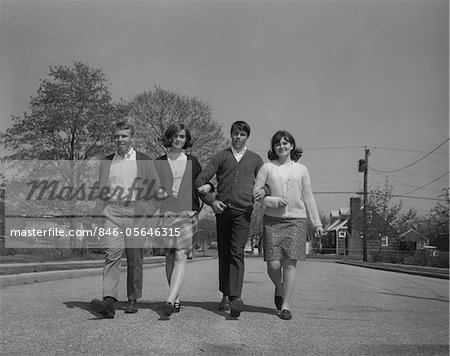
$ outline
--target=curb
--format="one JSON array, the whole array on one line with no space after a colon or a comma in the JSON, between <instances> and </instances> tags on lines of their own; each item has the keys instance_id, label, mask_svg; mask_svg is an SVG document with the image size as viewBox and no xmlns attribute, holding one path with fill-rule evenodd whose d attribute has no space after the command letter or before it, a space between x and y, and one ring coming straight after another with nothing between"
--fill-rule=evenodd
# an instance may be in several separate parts
<instances>
[{"instance_id":1,"label":"curb","mask_svg":"<svg viewBox=\"0 0 450 356\"><path fill-rule=\"evenodd\" d=\"M104 261L101 262L101 267L93 268L86 268L70 270L61 270L13 274L0 276L0 289L11 286L14 286L26 284L31 284L64 279L71 279L102 274ZM162 259L144 262L143 268L162 267L165 263L165 259L163 256ZM214 257L202 257L191 260L188 260L188 263L210 259Z\"/></svg>"},{"instance_id":2,"label":"curb","mask_svg":"<svg viewBox=\"0 0 450 356\"><path fill-rule=\"evenodd\" d=\"M335 261L335 263L342 264L350 265L354 266L388 271L422 276L441 279L445 279L449 280L449 273L448 269L442 269L430 267L414 266L409 266L386 264L380 264L363 262L343 261Z\"/></svg>"}]
</instances>

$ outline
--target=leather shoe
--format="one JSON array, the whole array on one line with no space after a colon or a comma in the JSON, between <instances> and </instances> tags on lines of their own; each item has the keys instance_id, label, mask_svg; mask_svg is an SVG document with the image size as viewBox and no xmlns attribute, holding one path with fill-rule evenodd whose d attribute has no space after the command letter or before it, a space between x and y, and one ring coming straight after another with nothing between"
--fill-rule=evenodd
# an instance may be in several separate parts
<instances>
[{"instance_id":1,"label":"leather shoe","mask_svg":"<svg viewBox=\"0 0 450 356\"><path fill-rule=\"evenodd\" d=\"M292 315L290 311L286 309L283 309L280 314L279 317L284 320L290 320L292 319Z\"/></svg>"},{"instance_id":2,"label":"leather shoe","mask_svg":"<svg viewBox=\"0 0 450 356\"><path fill-rule=\"evenodd\" d=\"M95 313L100 315L105 318L109 319L113 319L115 315L115 311L114 304L112 303L105 303L105 301L101 301L97 299L93 299L91 302L91 308Z\"/></svg>"},{"instance_id":3,"label":"leather shoe","mask_svg":"<svg viewBox=\"0 0 450 356\"><path fill-rule=\"evenodd\" d=\"M138 305L136 300L133 300L129 299L125 307L125 313L133 314L138 312Z\"/></svg>"},{"instance_id":4,"label":"leather shoe","mask_svg":"<svg viewBox=\"0 0 450 356\"><path fill-rule=\"evenodd\" d=\"M173 305L169 302L165 302L162 306L162 310L165 316L170 316L175 310Z\"/></svg>"},{"instance_id":5,"label":"leather shoe","mask_svg":"<svg viewBox=\"0 0 450 356\"><path fill-rule=\"evenodd\" d=\"M244 304L241 298L237 297L232 300L230 307L231 311L230 312L230 316L235 317L239 317L244 307Z\"/></svg>"},{"instance_id":6,"label":"leather shoe","mask_svg":"<svg viewBox=\"0 0 450 356\"><path fill-rule=\"evenodd\" d=\"M218 307L218 311L220 311L224 312L230 310L230 302L228 297L224 295Z\"/></svg>"}]
</instances>

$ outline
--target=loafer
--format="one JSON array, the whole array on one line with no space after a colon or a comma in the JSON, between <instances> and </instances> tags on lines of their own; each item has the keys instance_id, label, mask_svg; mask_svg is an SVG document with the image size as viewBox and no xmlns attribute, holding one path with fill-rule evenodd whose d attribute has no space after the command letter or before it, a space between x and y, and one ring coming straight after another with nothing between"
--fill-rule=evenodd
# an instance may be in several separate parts
<instances>
[{"instance_id":1,"label":"loafer","mask_svg":"<svg viewBox=\"0 0 450 356\"><path fill-rule=\"evenodd\" d=\"M129 314L133 314L138 312L138 307L137 302L138 301L129 299L125 307L125 313Z\"/></svg>"},{"instance_id":2,"label":"loafer","mask_svg":"<svg viewBox=\"0 0 450 356\"><path fill-rule=\"evenodd\" d=\"M280 314L279 317L284 320L290 320L292 319L292 315L290 311L286 309L283 309Z\"/></svg>"},{"instance_id":3,"label":"loafer","mask_svg":"<svg viewBox=\"0 0 450 356\"><path fill-rule=\"evenodd\" d=\"M103 301L97 299L93 299L90 304L91 305L91 309L97 314L107 319L113 319L115 315L115 311L114 304L110 303L108 303L108 304Z\"/></svg>"},{"instance_id":4,"label":"loafer","mask_svg":"<svg viewBox=\"0 0 450 356\"><path fill-rule=\"evenodd\" d=\"M223 312L230 310L230 302L228 297L226 296L224 296L221 301L218 307L218 311L222 311Z\"/></svg>"},{"instance_id":5,"label":"loafer","mask_svg":"<svg viewBox=\"0 0 450 356\"><path fill-rule=\"evenodd\" d=\"M169 302L165 302L162 306L162 310L165 316L170 316L175 310L173 305Z\"/></svg>"},{"instance_id":6,"label":"loafer","mask_svg":"<svg viewBox=\"0 0 450 356\"><path fill-rule=\"evenodd\" d=\"M231 312L230 310L230 316L235 317L239 317L244 307L244 304L241 298L234 298L230 305Z\"/></svg>"}]
</instances>

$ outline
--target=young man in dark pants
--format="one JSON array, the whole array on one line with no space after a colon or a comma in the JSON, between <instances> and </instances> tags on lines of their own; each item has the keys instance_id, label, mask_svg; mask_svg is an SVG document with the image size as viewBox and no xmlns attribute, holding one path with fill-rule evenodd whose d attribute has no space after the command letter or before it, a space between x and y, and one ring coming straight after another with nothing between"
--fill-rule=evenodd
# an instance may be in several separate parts
<instances>
[{"instance_id":1,"label":"young man in dark pants","mask_svg":"<svg viewBox=\"0 0 450 356\"><path fill-rule=\"evenodd\" d=\"M224 294L218 309L224 311L231 309L230 315L238 318L244 306L241 296L244 273L244 250L248 237L251 216L254 201L259 200L270 193L266 186L253 194L253 187L256 176L263 162L260 156L246 148L246 142L250 134L250 127L245 121L235 121L231 128L231 147L216 154L196 179L196 186L201 194L205 184L215 175L218 183L216 197L210 193L204 194L202 198L206 204L210 205L216 215L217 236L219 260L219 290Z\"/></svg>"}]
</instances>

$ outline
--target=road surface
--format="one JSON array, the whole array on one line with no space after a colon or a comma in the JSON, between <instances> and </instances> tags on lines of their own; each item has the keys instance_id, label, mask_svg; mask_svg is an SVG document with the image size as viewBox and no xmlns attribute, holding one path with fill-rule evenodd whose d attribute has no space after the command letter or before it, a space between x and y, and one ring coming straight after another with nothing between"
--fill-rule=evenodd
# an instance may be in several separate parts
<instances>
[{"instance_id":1,"label":"road surface","mask_svg":"<svg viewBox=\"0 0 450 356\"><path fill-rule=\"evenodd\" d=\"M448 355L449 339L449 281L445 280L370 269L324 261L310 260L299 263L295 300L292 307L293 319L289 321L280 320L275 313L273 302L273 287L267 275L264 262L258 257L247 257L243 296L246 307L238 320L231 319L228 315L215 311L221 296L217 289L217 259L195 260L189 264L182 296L183 307L179 314L174 314L168 319L160 316L159 307L168 291L164 275L164 268L160 266L147 267L144 272L144 294L138 314L125 314L119 309L114 319L99 319L89 311L90 299L101 297L101 275L0 288L1 306L1 350L3 355L159 355L163 354L218 355ZM125 274L122 274L120 296L122 302L126 299Z\"/></svg>"}]
</instances>

